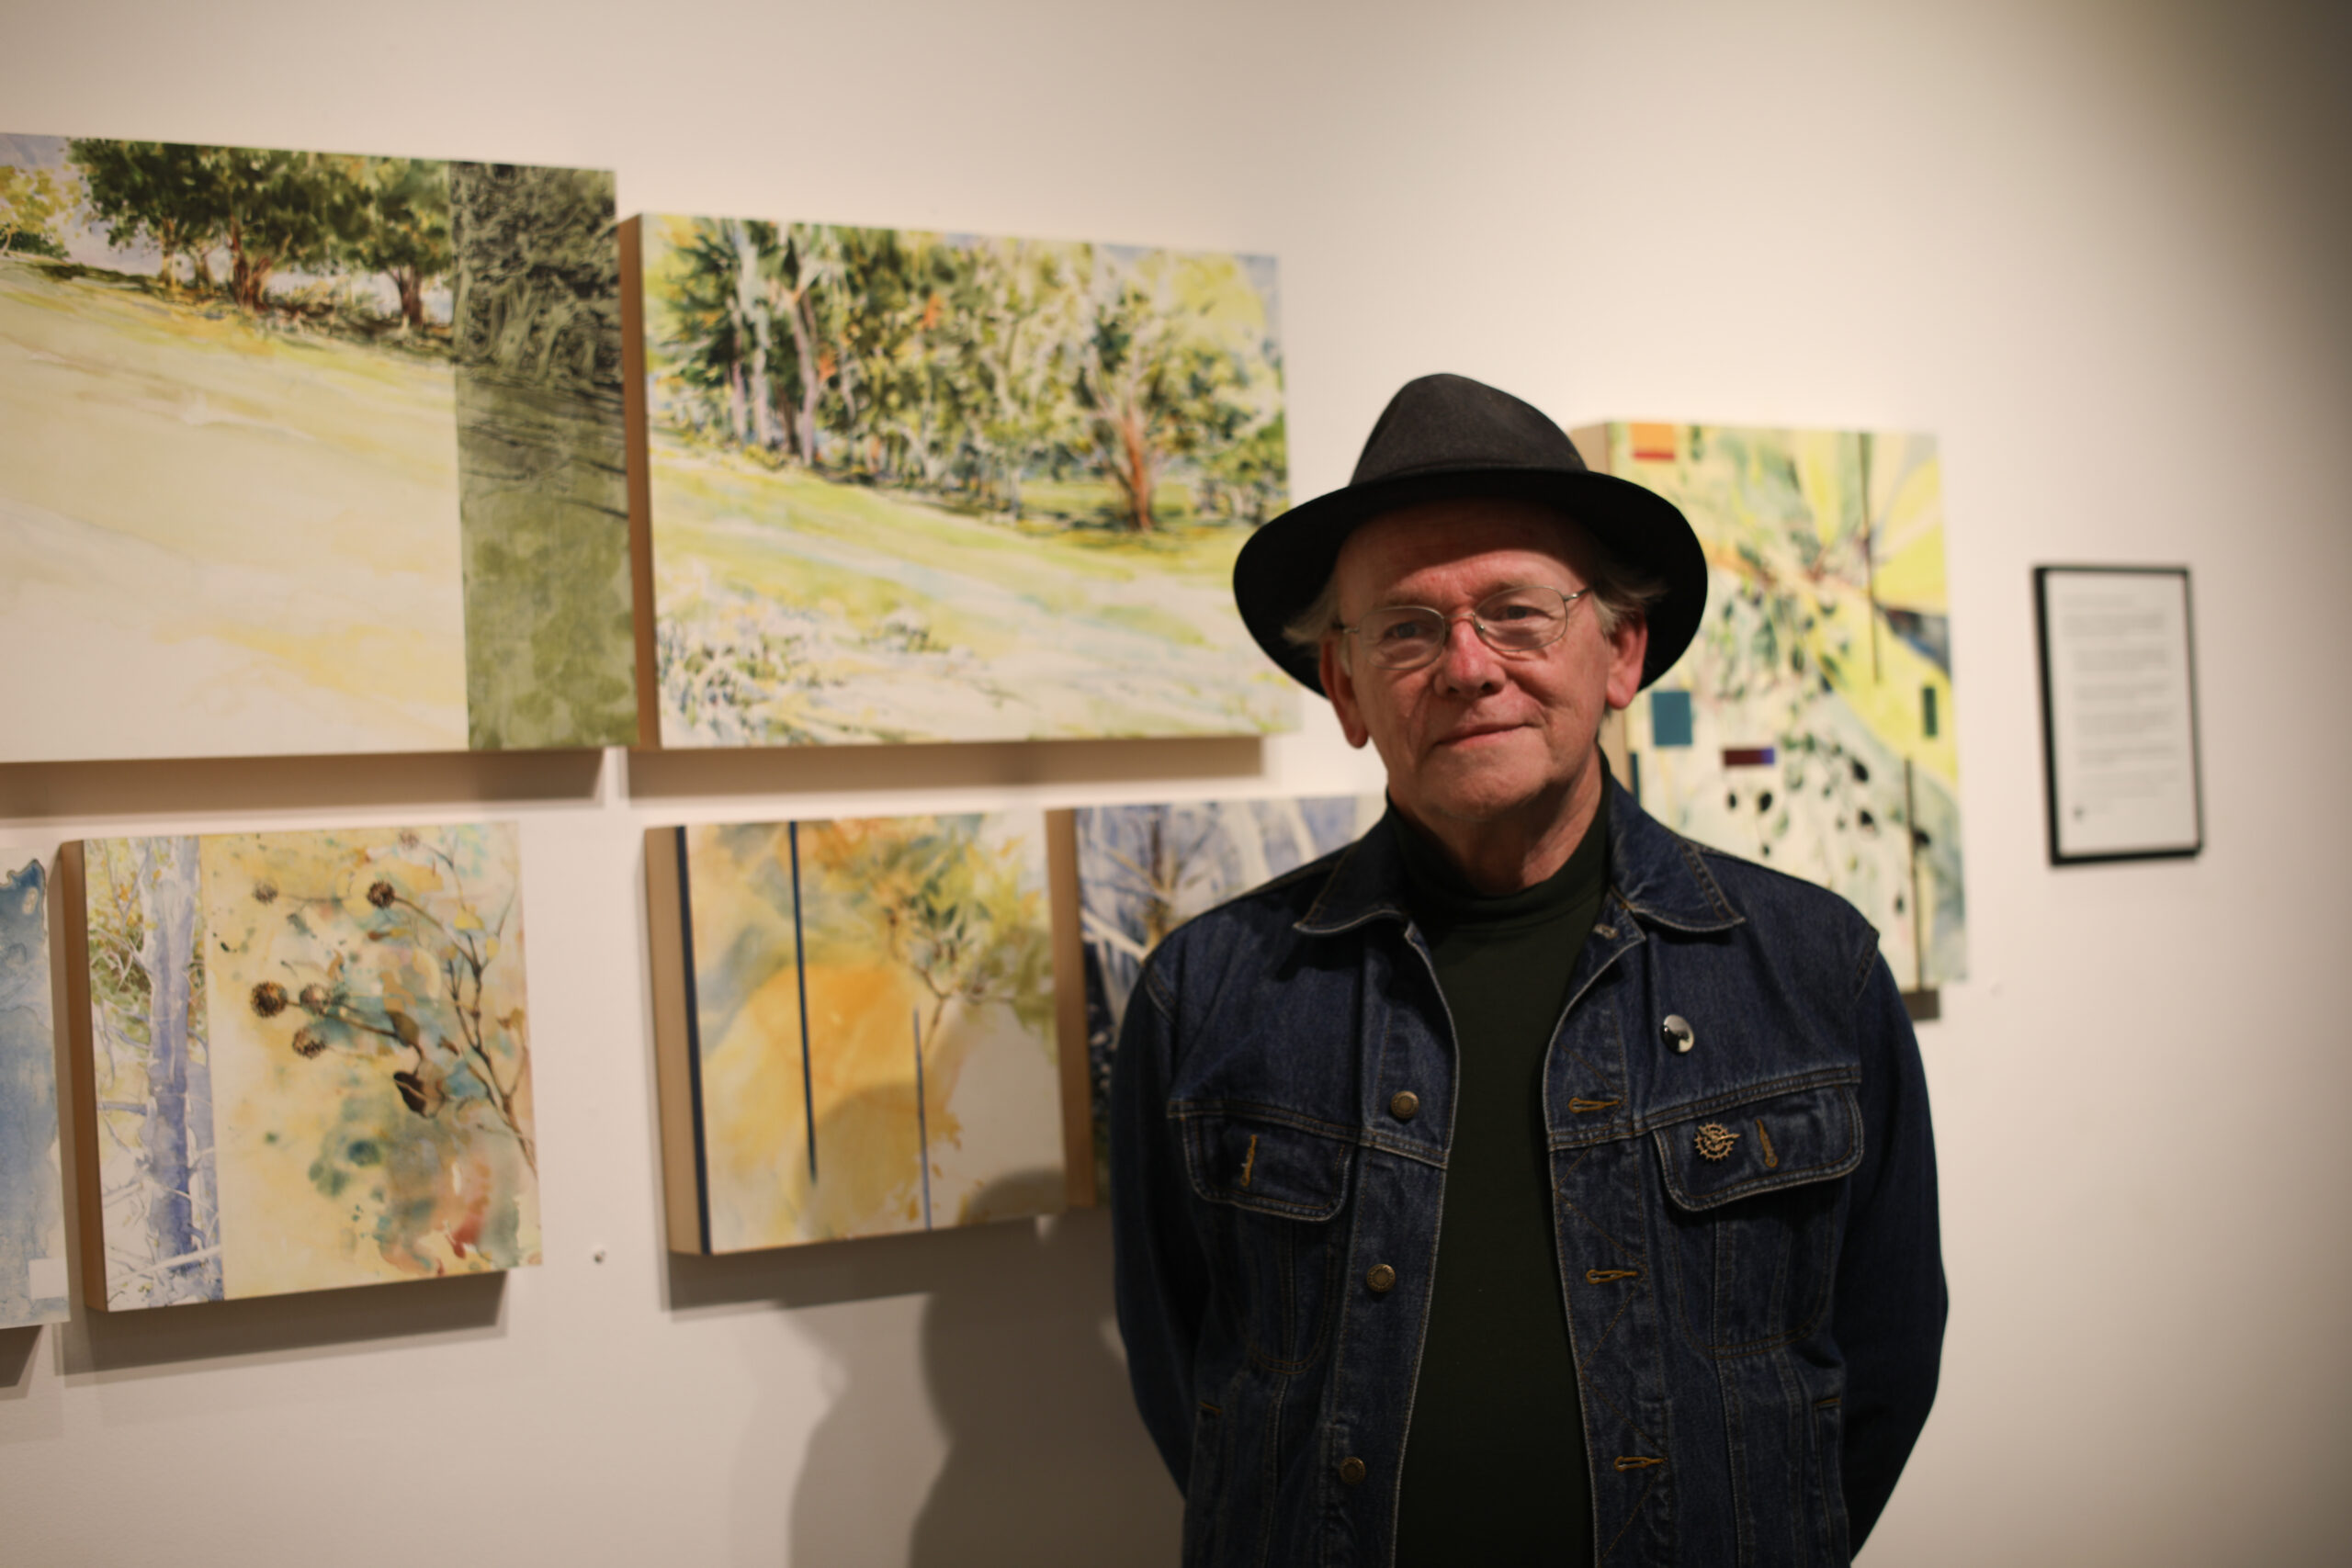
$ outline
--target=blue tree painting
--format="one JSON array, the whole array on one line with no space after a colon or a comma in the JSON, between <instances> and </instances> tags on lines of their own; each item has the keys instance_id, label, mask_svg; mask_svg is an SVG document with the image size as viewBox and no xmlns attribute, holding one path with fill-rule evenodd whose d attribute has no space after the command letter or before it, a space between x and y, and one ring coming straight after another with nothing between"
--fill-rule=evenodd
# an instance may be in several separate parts
<instances>
[{"instance_id":1,"label":"blue tree painting","mask_svg":"<svg viewBox=\"0 0 2352 1568\"><path fill-rule=\"evenodd\" d=\"M0 1328L65 1319L67 1292L48 927L49 888L44 859L9 854L0 861Z\"/></svg>"},{"instance_id":2,"label":"blue tree painting","mask_svg":"<svg viewBox=\"0 0 2352 1568\"><path fill-rule=\"evenodd\" d=\"M1076 813L1086 993L1088 1052L1098 1192L1107 1192L1107 1101L1112 1058L1129 998L1150 952L1183 921L1264 882L1343 847L1376 821L1385 807L1377 795L1264 799L1087 808Z\"/></svg>"}]
</instances>

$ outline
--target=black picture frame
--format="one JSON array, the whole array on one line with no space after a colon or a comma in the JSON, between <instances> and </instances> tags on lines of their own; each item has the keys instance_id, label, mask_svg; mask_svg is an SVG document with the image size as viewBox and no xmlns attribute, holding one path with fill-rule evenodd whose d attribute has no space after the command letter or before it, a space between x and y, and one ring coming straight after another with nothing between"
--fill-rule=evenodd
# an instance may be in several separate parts
<instances>
[{"instance_id":1,"label":"black picture frame","mask_svg":"<svg viewBox=\"0 0 2352 1568\"><path fill-rule=\"evenodd\" d=\"M2186 565L2052 565L2033 568L2035 614L2042 723L2047 850L2052 865L2079 865L2149 860L2191 859L2202 853L2205 839L2190 570ZM2181 600L2180 655L2186 696L2189 806L2193 828L2188 839L2090 851L2066 848L2061 795L2060 740L2052 677L2052 631L2049 592L2053 580L2064 577L2107 577L2137 580L2165 576L2178 580Z\"/></svg>"}]
</instances>

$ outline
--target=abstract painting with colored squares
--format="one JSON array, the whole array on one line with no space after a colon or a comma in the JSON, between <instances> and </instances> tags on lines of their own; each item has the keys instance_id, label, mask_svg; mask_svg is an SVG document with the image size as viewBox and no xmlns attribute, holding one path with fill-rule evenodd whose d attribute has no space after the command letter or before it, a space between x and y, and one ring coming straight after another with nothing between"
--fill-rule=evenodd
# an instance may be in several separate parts
<instances>
[{"instance_id":1,"label":"abstract painting with colored squares","mask_svg":"<svg viewBox=\"0 0 2352 1568\"><path fill-rule=\"evenodd\" d=\"M1883 955L1905 990L1927 991L1966 976L1966 934L1951 639L1938 443L1931 435L1622 423L1575 433L1592 465L1656 490L1680 506L1703 545L1710 571L1706 617L1688 653L1626 712L1622 735L1644 807L1680 833L1820 884L1849 898L1880 931Z\"/></svg>"}]
</instances>

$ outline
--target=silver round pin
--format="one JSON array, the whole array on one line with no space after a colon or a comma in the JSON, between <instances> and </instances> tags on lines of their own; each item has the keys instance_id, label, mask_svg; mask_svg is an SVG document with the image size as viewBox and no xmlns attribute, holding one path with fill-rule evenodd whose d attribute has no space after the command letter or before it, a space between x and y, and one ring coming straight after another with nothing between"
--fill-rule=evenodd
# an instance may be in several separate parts
<instances>
[{"instance_id":1,"label":"silver round pin","mask_svg":"<svg viewBox=\"0 0 2352 1568\"><path fill-rule=\"evenodd\" d=\"M1668 1014L1662 1022L1662 1036L1679 1054L1688 1054L1695 1046L1695 1033L1687 1021L1678 1014Z\"/></svg>"}]
</instances>

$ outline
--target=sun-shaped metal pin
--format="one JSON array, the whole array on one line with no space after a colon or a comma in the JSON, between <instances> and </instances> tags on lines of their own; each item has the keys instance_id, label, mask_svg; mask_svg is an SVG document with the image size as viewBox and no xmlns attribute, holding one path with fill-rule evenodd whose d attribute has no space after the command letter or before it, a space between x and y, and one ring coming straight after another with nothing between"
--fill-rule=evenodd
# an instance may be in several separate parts
<instances>
[{"instance_id":1,"label":"sun-shaped metal pin","mask_svg":"<svg viewBox=\"0 0 2352 1568\"><path fill-rule=\"evenodd\" d=\"M1710 1122L1702 1125L1698 1130L1695 1140L1696 1150L1702 1157L1712 1162L1720 1162L1729 1156L1740 1134L1719 1123Z\"/></svg>"}]
</instances>

